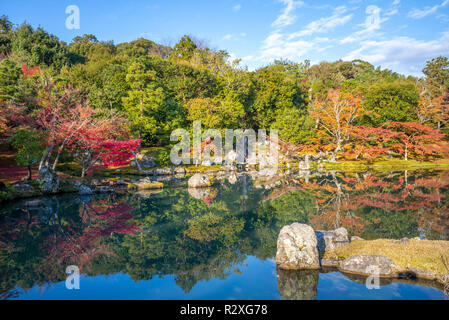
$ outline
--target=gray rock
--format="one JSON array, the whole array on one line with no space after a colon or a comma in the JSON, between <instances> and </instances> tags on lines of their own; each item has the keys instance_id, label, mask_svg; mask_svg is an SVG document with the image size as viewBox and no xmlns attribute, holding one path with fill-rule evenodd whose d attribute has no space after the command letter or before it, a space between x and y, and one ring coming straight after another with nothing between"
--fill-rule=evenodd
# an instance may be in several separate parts
<instances>
[{"instance_id":1,"label":"gray rock","mask_svg":"<svg viewBox=\"0 0 449 320\"><path fill-rule=\"evenodd\" d=\"M357 255L348 258L340 262L339 267L340 271L359 275L363 275L367 276L377 274L382 277L392 277L397 275L398 267L388 258L384 256L378 255Z\"/></svg>"},{"instance_id":2,"label":"gray rock","mask_svg":"<svg viewBox=\"0 0 449 320\"><path fill-rule=\"evenodd\" d=\"M133 183L132 186L138 190L147 190L158 189L162 189L164 185L163 184L162 182L154 181L153 181L149 178L144 178Z\"/></svg>"},{"instance_id":3,"label":"gray rock","mask_svg":"<svg viewBox=\"0 0 449 320\"><path fill-rule=\"evenodd\" d=\"M14 190L19 193L24 193L33 192L34 190L34 188L28 184L16 184L14 185L13 186Z\"/></svg>"},{"instance_id":4,"label":"gray rock","mask_svg":"<svg viewBox=\"0 0 449 320\"><path fill-rule=\"evenodd\" d=\"M79 194L82 195L92 195L94 193L91 188L85 185L81 185L79 188Z\"/></svg>"},{"instance_id":5,"label":"gray rock","mask_svg":"<svg viewBox=\"0 0 449 320\"><path fill-rule=\"evenodd\" d=\"M178 166L179 167L175 167L173 170L175 174L186 174L186 169L184 167Z\"/></svg>"},{"instance_id":6,"label":"gray rock","mask_svg":"<svg viewBox=\"0 0 449 320\"><path fill-rule=\"evenodd\" d=\"M73 187L74 187L78 189L84 184L80 181L78 180L74 180L69 182Z\"/></svg>"},{"instance_id":7,"label":"gray rock","mask_svg":"<svg viewBox=\"0 0 449 320\"><path fill-rule=\"evenodd\" d=\"M170 175L172 174L172 170L169 168L159 168L155 170L155 175L159 176Z\"/></svg>"},{"instance_id":8,"label":"gray rock","mask_svg":"<svg viewBox=\"0 0 449 320\"><path fill-rule=\"evenodd\" d=\"M98 193L111 193L115 191L111 188L107 186L99 186L95 188L95 192Z\"/></svg>"},{"instance_id":9,"label":"gray rock","mask_svg":"<svg viewBox=\"0 0 449 320\"><path fill-rule=\"evenodd\" d=\"M147 156L144 156L139 162L141 167L144 168L151 168L155 167L155 163L153 159Z\"/></svg>"},{"instance_id":10,"label":"gray rock","mask_svg":"<svg viewBox=\"0 0 449 320\"><path fill-rule=\"evenodd\" d=\"M55 171L53 171L50 167L44 166L39 171L38 175L37 182L39 182L41 187L40 188L42 192L47 193L53 193L57 192L60 184L60 180L58 176Z\"/></svg>"},{"instance_id":11,"label":"gray rock","mask_svg":"<svg viewBox=\"0 0 449 320\"><path fill-rule=\"evenodd\" d=\"M322 259L321 262L321 266L324 267L334 268L338 268L339 264L339 261L332 260L328 260Z\"/></svg>"},{"instance_id":12,"label":"gray rock","mask_svg":"<svg viewBox=\"0 0 449 320\"><path fill-rule=\"evenodd\" d=\"M363 241L366 240L362 238L357 236L352 236L351 238L351 242L356 241Z\"/></svg>"},{"instance_id":13,"label":"gray rock","mask_svg":"<svg viewBox=\"0 0 449 320\"><path fill-rule=\"evenodd\" d=\"M191 188L201 188L208 187L212 186L212 180L210 176L203 174L194 174L188 181L188 187Z\"/></svg>"},{"instance_id":14,"label":"gray rock","mask_svg":"<svg viewBox=\"0 0 449 320\"><path fill-rule=\"evenodd\" d=\"M277 243L276 263L280 269L289 270L316 269L320 269L317 245L317 239L313 228L305 224L293 223L292 225L283 227L280 232Z\"/></svg>"},{"instance_id":15,"label":"gray rock","mask_svg":"<svg viewBox=\"0 0 449 320\"><path fill-rule=\"evenodd\" d=\"M340 247L349 244L348 231L344 228L340 228L332 231L316 231L315 233L317 237L318 243L318 247L320 255L322 255L326 252L335 250Z\"/></svg>"}]
</instances>

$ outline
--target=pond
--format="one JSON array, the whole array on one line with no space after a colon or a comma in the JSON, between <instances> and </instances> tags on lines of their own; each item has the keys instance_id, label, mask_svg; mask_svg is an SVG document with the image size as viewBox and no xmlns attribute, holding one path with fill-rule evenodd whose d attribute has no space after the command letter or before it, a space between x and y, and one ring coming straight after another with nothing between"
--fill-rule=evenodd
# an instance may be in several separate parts
<instances>
[{"instance_id":1,"label":"pond","mask_svg":"<svg viewBox=\"0 0 449 320\"><path fill-rule=\"evenodd\" d=\"M331 270L292 272L277 270L274 259L278 233L283 226L296 222L311 224L317 231L346 227L349 233L367 239L386 238L390 239L413 238L449 240L449 170L419 170L414 172L360 173L328 172L284 174L262 179L246 173L221 177L212 189L190 190L180 184L158 191L90 196L64 195L41 198L38 206L28 206L29 199L3 205L0 210L0 298L5 299L447 299L441 288L433 282L415 281L382 281L380 289L369 290L365 285L365 280ZM70 265L78 266L81 274L79 290L67 290L65 268Z\"/></svg>"}]
</instances>

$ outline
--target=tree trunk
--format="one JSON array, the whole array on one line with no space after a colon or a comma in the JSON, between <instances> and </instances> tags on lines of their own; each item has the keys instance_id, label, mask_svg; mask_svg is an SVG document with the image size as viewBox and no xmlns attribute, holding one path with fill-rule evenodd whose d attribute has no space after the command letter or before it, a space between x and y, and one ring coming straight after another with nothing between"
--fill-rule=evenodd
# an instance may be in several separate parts
<instances>
[{"instance_id":1,"label":"tree trunk","mask_svg":"<svg viewBox=\"0 0 449 320\"><path fill-rule=\"evenodd\" d=\"M332 155L331 162L336 162L337 160L337 155L338 153L341 149L341 147L340 143L338 143L336 148L333 152Z\"/></svg>"},{"instance_id":2,"label":"tree trunk","mask_svg":"<svg viewBox=\"0 0 449 320\"><path fill-rule=\"evenodd\" d=\"M405 161L408 161L408 145L406 145L405 148L405 153L404 157Z\"/></svg>"},{"instance_id":3,"label":"tree trunk","mask_svg":"<svg viewBox=\"0 0 449 320\"><path fill-rule=\"evenodd\" d=\"M56 170L56 167L59 161L60 155L63 149L64 145L63 143L59 148L54 162L52 168L54 170Z\"/></svg>"},{"instance_id":4,"label":"tree trunk","mask_svg":"<svg viewBox=\"0 0 449 320\"><path fill-rule=\"evenodd\" d=\"M27 180L30 181L32 180L32 166L30 165L27 166L28 173Z\"/></svg>"},{"instance_id":5,"label":"tree trunk","mask_svg":"<svg viewBox=\"0 0 449 320\"><path fill-rule=\"evenodd\" d=\"M133 155L135 160L136 165L139 171L143 171L141 167L140 163L137 158L137 156L135 152L132 152Z\"/></svg>"}]
</instances>

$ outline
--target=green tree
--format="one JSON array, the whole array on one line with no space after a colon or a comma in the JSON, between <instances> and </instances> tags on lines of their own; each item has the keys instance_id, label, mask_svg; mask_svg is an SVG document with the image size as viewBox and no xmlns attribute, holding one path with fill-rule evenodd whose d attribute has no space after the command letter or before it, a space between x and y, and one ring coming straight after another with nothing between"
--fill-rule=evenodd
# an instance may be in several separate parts
<instances>
[{"instance_id":1,"label":"green tree","mask_svg":"<svg viewBox=\"0 0 449 320\"><path fill-rule=\"evenodd\" d=\"M443 93L444 89L449 87L449 59L446 57L440 56L431 60L426 63L426 67L423 69L423 73L425 74L427 78L435 87L439 89L440 93Z\"/></svg>"},{"instance_id":2,"label":"green tree","mask_svg":"<svg viewBox=\"0 0 449 320\"><path fill-rule=\"evenodd\" d=\"M189 60L193 57L194 53L194 52L197 48L197 46L189 36L185 35L180 40L174 47L171 55L172 57L184 60Z\"/></svg>"},{"instance_id":3,"label":"green tree","mask_svg":"<svg viewBox=\"0 0 449 320\"><path fill-rule=\"evenodd\" d=\"M419 99L419 95L415 86L413 83L398 81L392 82L381 82L371 85L367 90L365 94L365 100L364 105L366 109L371 112L364 116L363 121L364 122L370 125L379 126L389 121L408 122L412 122L418 120L414 110L418 107Z\"/></svg>"},{"instance_id":4,"label":"green tree","mask_svg":"<svg viewBox=\"0 0 449 320\"><path fill-rule=\"evenodd\" d=\"M267 67L257 70L254 75L255 93L254 101L251 107L251 111L257 126L261 128L269 128L272 122L276 120L276 115L279 110L290 108L306 109L306 96L307 92L305 88L301 83L297 70L294 65L277 62Z\"/></svg>"},{"instance_id":5,"label":"green tree","mask_svg":"<svg viewBox=\"0 0 449 320\"><path fill-rule=\"evenodd\" d=\"M26 166L28 171L27 179L30 180L32 179L32 166L37 163L40 159L42 155L43 150L42 139L42 133L35 129L20 129L18 132L8 139L8 141L17 151L16 157L16 161L18 165Z\"/></svg>"},{"instance_id":6,"label":"green tree","mask_svg":"<svg viewBox=\"0 0 449 320\"><path fill-rule=\"evenodd\" d=\"M9 20L7 16L3 15L0 18L0 55L6 56L10 53L11 47L11 38L12 24Z\"/></svg>"},{"instance_id":7,"label":"green tree","mask_svg":"<svg viewBox=\"0 0 449 320\"><path fill-rule=\"evenodd\" d=\"M159 126L157 119L158 115L157 114L164 102L164 95L163 90L156 81L156 74L154 70L147 70L145 64L139 62L134 62L129 66L126 80L130 89L127 96L123 98L123 102L124 108L128 117L133 123L135 130L137 130L140 139L143 135L147 135L149 139L154 138Z\"/></svg>"},{"instance_id":8,"label":"green tree","mask_svg":"<svg viewBox=\"0 0 449 320\"><path fill-rule=\"evenodd\" d=\"M271 124L271 129L279 129L279 138L284 141L291 142L297 144L305 144L310 143L312 138L315 136L314 132L314 128L316 124L315 120L309 117L305 111L295 108L286 108L279 111L276 116L276 120Z\"/></svg>"},{"instance_id":9,"label":"green tree","mask_svg":"<svg viewBox=\"0 0 449 320\"><path fill-rule=\"evenodd\" d=\"M0 101L17 102L21 100L22 96L21 92L18 87L19 87L19 82L21 75L21 70L11 59L5 59L0 62Z\"/></svg>"}]
</instances>

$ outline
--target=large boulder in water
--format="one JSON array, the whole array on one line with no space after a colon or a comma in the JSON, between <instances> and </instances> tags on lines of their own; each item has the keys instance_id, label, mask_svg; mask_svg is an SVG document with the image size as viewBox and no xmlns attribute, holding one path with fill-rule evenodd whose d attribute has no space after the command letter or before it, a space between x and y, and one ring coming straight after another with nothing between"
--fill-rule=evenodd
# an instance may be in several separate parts
<instances>
[{"instance_id":1,"label":"large boulder in water","mask_svg":"<svg viewBox=\"0 0 449 320\"><path fill-rule=\"evenodd\" d=\"M313 228L305 224L293 223L292 225L283 227L278 237L277 244L276 263L280 269L289 270L316 269L320 268L318 251L317 246L317 239Z\"/></svg>"},{"instance_id":2,"label":"large boulder in water","mask_svg":"<svg viewBox=\"0 0 449 320\"><path fill-rule=\"evenodd\" d=\"M194 174L188 181L188 187L191 188L203 188L212 186L212 179L210 176L203 174Z\"/></svg>"},{"instance_id":3,"label":"large boulder in water","mask_svg":"<svg viewBox=\"0 0 449 320\"><path fill-rule=\"evenodd\" d=\"M57 192L60 184L60 180L56 172L52 169L50 167L44 166L39 170L37 182L41 183L40 184L41 191L44 193L53 193Z\"/></svg>"},{"instance_id":4,"label":"large boulder in water","mask_svg":"<svg viewBox=\"0 0 449 320\"><path fill-rule=\"evenodd\" d=\"M347 230L344 228L340 228L332 231L316 231L315 233L317 237L318 243L318 247L320 255L322 255L326 252L335 250L350 243Z\"/></svg>"}]
</instances>

